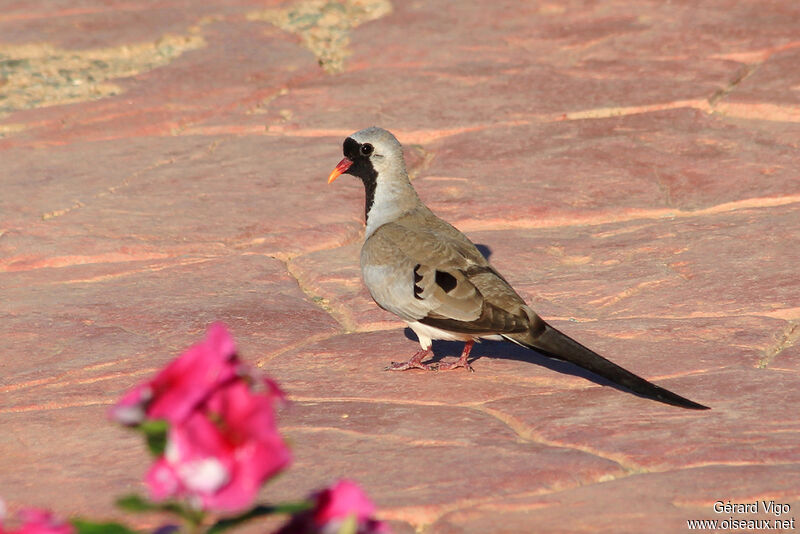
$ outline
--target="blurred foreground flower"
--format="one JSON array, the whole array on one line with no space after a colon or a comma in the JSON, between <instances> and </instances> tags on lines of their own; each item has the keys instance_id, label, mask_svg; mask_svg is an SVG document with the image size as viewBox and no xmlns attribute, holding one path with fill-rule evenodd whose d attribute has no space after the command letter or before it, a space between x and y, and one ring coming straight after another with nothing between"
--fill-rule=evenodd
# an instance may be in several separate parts
<instances>
[{"instance_id":1,"label":"blurred foreground flower","mask_svg":"<svg viewBox=\"0 0 800 534\"><path fill-rule=\"evenodd\" d=\"M204 341L187 350L153 378L137 386L120 400L110 413L111 417L126 425L138 427L147 435L151 449L158 458L147 474L146 481L152 498L159 501L174 497L185 498L194 509L228 512L239 511L251 506L262 484L290 463L290 454L277 429L274 406L285 398L276 384L259 371L242 363L236 355L236 345L223 323L214 323L209 329Z\"/></svg>"},{"instance_id":2,"label":"blurred foreground flower","mask_svg":"<svg viewBox=\"0 0 800 534\"><path fill-rule=\"evenodd\" d=\"M110 417L123 424L133 426L140 424L146 419L157 420L165 420L171 423L178 423L184 420L214 391L220 386L236 378L238 362L235 344L223 323L214 323L209 328L204 341L191 347L180 356L172 361L152 379L138 385L121 399L110 411Z\"/></svg>"},{"instance_id":3,"label":"blurred foreground flower","mask_svg":"<svg viewBox=\"0 0 800 534\"><path fill-rule=\"evenodd\" d=\"M311 498L314 503L314 508L296 515L283 527L275 534L389 534L390 530L386 524L373 518L376 508L360 487L356 483L349 480L341 480L332 486L312 495Z\"/></svg>"},{"instance_id":4,"label":"blurred foreground flower","mask_svg":"<svg viewBox=\"0 0 800 534\"><path fill-rule=\"evenodd\" d=\"M21 511L18 515L20 526L15 530L9 530L5 529L1 520L0 523L0 534L73 534L75 530L70 524L55 519L49 511L38 509L27 509ZM0 521L3 516L0 515Z\"/></svg>"},{"instance_id":5,"label":"blurred foreground flower","mask_svg":"<svg viewBox=\"0 0 800 534\"><path fill-rule=\"evenodd\" d=\"M181 518L182 526L171 522L156 528L155 533L218 534L262 516L279 514L292 516L278 534L389 534L388 526L373 518L375 507L356 483L344 480L301 501L252 506L262 485L290 463L291 455L277 429L275 406L286 399L277 384L259 370L240 361L232 338L222 322L210 325L205 339L176 358L153 378L134 387L108 412L111 418L142 433L155 460L145 477L152 501L134 494L117 499L118 507L133 512L157 512ZM56 521L47 511L32 509L20 513L19 528L10 531L3 526L4 506L0 499L0 534L137 534L135 530L121 523L74 518L68 523Z\"/></svg>"},{"instance_id":6,"label":"blurred foreground flower","mask_svg":"<svg viewBox=\"0 0 800 534\"><path fill-rule=\"evenodd\" d=\"M175 496L188 496L198 508L221 511L239 511L251 505L263 482L290 463L290 454L277 430L272 404L278 396L272 391L254 394L244 380L237 380L212 393L203 410L194 412L184 422L171 426L168 434L165 454L153 466L146 477L152 496L158 500Z\"/></svg>"}]
</instances>

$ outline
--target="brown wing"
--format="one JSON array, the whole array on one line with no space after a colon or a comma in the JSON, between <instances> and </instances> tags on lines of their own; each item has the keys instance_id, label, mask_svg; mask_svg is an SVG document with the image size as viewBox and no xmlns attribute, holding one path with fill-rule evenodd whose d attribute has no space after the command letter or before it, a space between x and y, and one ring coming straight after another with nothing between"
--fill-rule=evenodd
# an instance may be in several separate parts
<instances>
[{"instance_id":1,"label":"brown wing","mask_svg":"<svg viewBox=\"0 0 800 534\"><path fill-rule=\"evenodd\" d=\"M404 318L414 320L449 331L480 334L497 334L523 332L527 327L529 319L522 309L524 302L463 234L426 210L421 212L417 211L381 227L369 238L362 251L362 269L367 286L378 304Z\"/></svg>"}]
</instances>

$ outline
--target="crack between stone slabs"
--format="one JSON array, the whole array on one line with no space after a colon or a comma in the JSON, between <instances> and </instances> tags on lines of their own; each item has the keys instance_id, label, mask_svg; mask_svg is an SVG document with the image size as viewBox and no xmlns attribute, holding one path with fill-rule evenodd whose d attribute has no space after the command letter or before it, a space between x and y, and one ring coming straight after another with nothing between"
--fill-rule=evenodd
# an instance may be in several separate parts
<instances>
[{"instance_id":1,"label":"crack between stone slabs","mask_svg":"<svg viewBox=\"0 0 800 534\"><path fill-rule=\"evenodd\" d=\"M606 483L617 479L600 477L596 482L592 482L573 487L565 488L550 492L523 492L506 496L502 498L492 498L476 503L469 503L469 506L480 505L498 511L506 511L513 510L517 511L541 509L560 505L560 502L545 502L528 505L524 504L492 507L492 503L502 503L505 499L548 496L557 496L562 493L570 492L576 489L590 487ZM656 475L695 469L705 467L718 467L757 466L767 465L772 466L785 466L789 467L800 466L800 464L783 462L784 463L737 463L733 464L715 463L699 464L695 466L682 466L661 471L633 474L629 477L635 477L639 475ZM687 503L672 501L672 505L679 507L691 506ZM456 511L463 508L463 506L447 512Z\"/></svg>"},{"instance_id":2,"label":"crack between stone slabs","mask_svg":"<svg viewBox=\"0 0 800 534\"><path fill-rule=\"evenodd\" d=\"M84 202L79 199L74 200L72 205L68 207L51 211L41 214L41 220L48 220L62 216L75 210L87 206L86 202L96 199L115 194L118 190L129 187L132 180L143 174L154 170L164 166L170 165L175 163L175 158L167 158L159 160L143 169L134 172L125 178L117 185L107 187L96 193L91 195L90 200Z\"/></svg>"},{"instance_id":3,"label":"crack between stone slabs","mask_svg":"<svg viewBox=\"0 0 800 534\"><path fill-rule=\"evenodd\" d=\"M782 331L777 342L765 349L762 357L757 364L757 368L768 368L777 356L786 349L791 347L797 343L800 338L800 321L796 320L789 322Z\"/></svg>"},{"instance_id":4,"label":"crack between stone slabs","mask_svg":"<svg viewBox=\"0 0 800 534\"><path fill-rule=\"evenodd\" d=\"M714 312L695 312L684 315L615 315L611 317L600 318L594 317L582 317L573 315L569 316L548 316L547 321L559 321L575 323L591 323L608 320L619 321L628 321L632 319L654 319L677 320L685 320L701 318L723 318L746 317L765 317L789 320L793 320L800 319L800 307L795 308L787 308L777 309L770 311L748 311L724 313Z\"/></svg>"},{"instance_id":5,"label":"crack between stone slabs","mask_svg":"<svg viewBox=\"0 0 800 534\"><path fill-rule=\"evenodd\" d=\"M548 496L554 495L584 487L607 482L618 478L607 474L599 477L596 481L584 483L573 478L569 479L575 481L575 484L567 487L544 487L538 490L526 492L509 493L500 498L492 496L481 498L469 498L436 506L429 506L425 505L382 509L381 513L384 518L394 520L406 522L415 526L416 532L423 533L431 526L448 514L466 509L472 510L477 506L485 506L513 499ZM503 512L510 509L519 510L528 510L546 508L559 505L559 503L540 502L529 506L521 505L513 505L502 507Z\"/></svg>"},{"instance_id":6,"label":"crack between stone slabs","mask_svg":"<svg viewBox=\"0 0 800 534\"><path fill-rule=\"evenodd\" d=\"M429 129L405 130L394 130L395 135L405 144L425 144L461 134L540 123L601 119L649 113L677 109L694 109L708 114L721 112L727 116L745 118L757 118L763 120L789 122L795 121L785 113L776 113L775 109L770 109L771 113L751 114L743 114L735 109L716 110L709 102L710 97L680 100L646 105L599 108L548 114L532 114L527 118L476 124L463 127L437 130ZM338 129L302 128L295 124L274 124L267 127L260 125L219 124L208 126L199 126L183 132L184 135L257 135L316 138L325 137L343 138L353 132L349 130ZM792 112L795 108L784 109L777 105L772 105L780 110ZM756 102L751 107L760 105ZM715 104L723 104L717 100ZM762 108L767 104L761 103Z\"/></svg>"},{"instance_id":7,"label":"crack between stone slabs","mask_svg":"<svg viewBox=\"0 0 800 534\"><path fill-rule=\"evenodd\" d=\"M526 424L517 418L498 410L481 405L478 405L471 408L493 417L504 424L523 440L529 442L540 444L552 447L579 451L604 460L614 463L627 475L648 472L648 470L642 466L624 458L618 455L611 455L590 447L563 443L548 439L536 433Z\"/></svg>"},{"instance_id":8,"label":"crack between stone slabs","mask_svg":"<svg viewBox=\"0 0 800 534\"><path fill-rule=\"evenodd\" d=\"M732 80L724 87L718 90L708 98L708 103L713 111L718 102L725 98L757 70L761 63L756 63L754 64L745 64L739 67Z\"/></svg>"},{"instance_id":9,"label":"crack between stone slabs","mask_svg":"<svg viewBox=\"0 0 800 534\"><path fill-rule=\"evenodd\" d=\"M431 526L448 514L464 509L472 509L483 504L498 501L497 497L486 497L482 498L468 498L453 502L436 505L421 505L404 507L382 508L378 515L382 519L404 522L412 525L416 533L425 534ZM535 492L512 493L504 495L503 499L524 497L529 496L533 497L550 494L545 489ZM566 488L558 491L565 491L571 488Z\"/></svg>"},{"instance_id":10,"label":"crack between stone slabs","mask_svg":"<svg viewBox=\"0 0 800 534\"><path fill-rule=\"evenodd\" d=\"M66 409L69 408L94 406L101 405L111 405L114 401L110 399L86 399L81 401L61 403L53 402L37 405L31 405L15 406L0 408L0 413L19 413Z\"/></svg>"},{"instance_id":11,"label":"crack between stone slabs","mask_svg":"<svg viewBox=\"0 0 800 534\"><path fill-rule=\"evenodd\" d=\"M341 241L327 244L317 245L313 245L296 253L272 252L253 252L245 250L249 247L261 245L266 242L266 237L258 237L246 240L231 240L225 243L226 246L243 254L260 254L280 261L285 264L306 255L318 252L333 250L350 245L363 238L364 232L364 228L363 221L358 220L356 231L346 233ZM341 224L356 226L353 221L349 221Z\"/></svg>"},{"instance_id":12,"label":"crack between stone slabs","mask_svg":"<svg viewBox=\"0 0 800 534\"><path fill-rule=\"evenodd\" d=\"M330 432L342 434L360 439L367 439L385 442L392 442L401 444L405 446L418 447L458 447L462 448L471 446L471 444L452 441L424 440L390 434L373 434L330 426L293 426L281 425L281 431L286 433L293 432L307 432L311 433Z\"/></svg>"},{"instance_id":13,"label":"crack between stone slabs","mask_svg":"<svg viewBox=\"0 0 800 534\"><path fill-rule=\"evenodd\" d=\"M288 352L299 349L306 346L341 335L345 335L347 334L340 331L339 332L321 333L305 337L301 340L293 343L288 344L265 355L255 360L255 365L260 368L262 368L276 358Z\"/></svg>"},{"instance_id":14,"label":"crack between stone slabs","mask_svg":"<svg viewBox=\"0 0 800 534\"><path fill-rule=\"evenodd\" d=\"M116 273L101 275L89 278L58 281L49 282L50 285L65 284L92 283L97 283L128 276L144 273L149 273L156 272L172 268L205 263L219 258L223 256L206 256L191 258L149 266L144 269L134 269Z\"/></svg>"},{"instance_id":15,"label":"crack between stone slabs","mask_svg":"<svg viewBox=\"0 0 800 534\"><path fill-rule=\"evenodd\" d=\"M219 110L196 117L189 117L176 128L172 128L171 134L176 136L199 135L242 135L255 134L275 131L282 132L282 125L278 124L242 125L220 125L202 126L210 118L220 116L223 112L227 112L241 108L244 114L250 115L256 113L261 109L269 106L274 100L289 93L295 87L319 78L325 74L309 68L309 72L292 76L277 86L255 91L249 95L235 101L225 109ZM284 29L273 23L276 28L285 33L292 33ZM285 117L279 112L284 122L288 121L290 117ZM251 18L247 14L246 21L259 20ZM229 16L218 20L230 20ZM273 11L278 9L273 7Z\"/></svg>"},{"instance_id":16,"label":"crack between stone slabs","mask_svg":"<svg viewBox=\"0 0 800 534\"><path fill-rule=\"evenodd\" d=\"M0 261L0 273L6 273L27 272L45 268L56 269L81 265L112 264L165 259L169 258L169 254L158 252L144 252L137 255L127 253L110 252L112 253L102 253L92 256L73 255L45 257L37 261L18 267L14 266L19 262L19 256L13 257Z\"/></svg>"},{"instance_id":17,"label":"crack between stone slabs","mask_svg":"<svg viewBox=\"0 0 800 534\"><path fill-rule=\"evenodd\" d=\"M272 255L271 257L280 261L284 264L286 271L290 277L294 279L300 289L308 298L312 302L332 317L341 327L344 333L349 333L355 331L356 327L355 322L345 311L335 309L330 305L330 301L318 294L306 285L301 275L293 269L291 260L285 259L278 255Z\"/></svg>"},{"instance_id":18,"label":"crack between stone slabs","mask_svg":"<svg viewBox=\"0 0 800 534\"><path fill-rule=\"evenodd\" d=\"M225 109L216 110L212 113L205 113L186 118L176 127L172 128L168 134L152 134L140 137L154 137L175 136L179 137L200 136L210 136L251 135L273 131L275 126L267 123L259 124L250 124L202 125L208 120L219 116L226 112L234 111L238 108L242 108L245 115L254 114L259 109L281 96L288 94L289 87L314 79L316 75L309 75L295 76L279 86L253 92L249 95L237 100Z\"/></svg>"},{"instance_id":19,"label":"crack between stone slabs","mask_svg":"<svg viewBox=\"0 0 800 534\"><path fill-rule=\"evenodd\" d=\"M712 111L707 98L672 101L648 105L601 108L558 113L534 114L525 119L516 119L475 124L447 129L436 129L394 130L394 133L404 145L423 145L458 135L495 129L529 125L535 122L542 123L592 119L601 119L654 112L673 109L692 108L708 113ZM274 125L267 128L251 126L244 128L233 123L202 128L191 133L207 134L257 134L275 136L283 136L317 138L322 137L345 137L353 132L348 130L336 129L302 128L285 127L281 125Z\"/></svg>"},{"instance_id":20,"label":"crack between stone slabs","mask_svg":"<svg viewBox=\"0 0 800 534\"><path fill-rule=\"evenodd\" d=\"M657 286L672 281L668 278L662 278L653 280L647 280L632 286L627 287L623 290L615 294L602 297L587 302L595 309L602 309L611 306L629 298L636 296L644 290L653 286Z\"/></svg>"},{"instance_id":21,"label":"crack between stone slabs","mask_svg":"<svg viewBox=\"0 0 800 534\"><path fill-rule=\"evenodd\" d=\"M616 464L624 473L643 473L648 472L644 467L632 462L620 459L591 448L561 443L538 436L525 424L516 418L500 411L485 406L485 402L491 402L499 399L493 399L470 402L465 402L456 404L436 401L422 401L410 399L375 398L345 397L333 397L327 398L294 396L289 394L290 401L301 402L342 402L380 403L402 405L429 406L471 409L492 417L502 423L523 441L557 448L574 450L588 454Z\"/></svg>"},{"instance_id":22,"label":"crack between stone slabs","mask_svg":"<svg viewBox=\"0 0 800 534\"><path fill-rule=\"evenodd\" d=\"M289 400L298 402L319 403L329 402L338 403L349 403L354 402L374 404L375 403L381 403L397 405L426 406L459 408L471 408L483 403L502 399L503 397L486 401L465 402L456 404L439 401L427 401L411 399L405 399L374 397L320 397L298 396L289 394Z\"/></svg>"},{"instance_id":23,"label":"crack between stone slabs","mask_svg":"<svg viewBox=\"0 0 800 534\"><path fill-rule=\"evenodd\" d=\"M299 288L310 300L333 318L342 328L344 334L359 331L355 321L346 309L336 309L331 305L330 300L318 294L306 284L303 275L293 268L292 262L297 259L307 254L324 251L333 250L349 245L361 238L364 232L360 231L349 237L346 236L342 242L334 244L330 246L324 246L317 248L313 247L298 254L285 254L281 253L267 254L268 257L275 259L283 263L288 275L295 280Z\"/></svg>"},{"instance_id":24,"label":"crack between stone slabs","mask_svg":"<svg viewBox=\"0 0 800 534\"><path fill-rule=\"evenodd\" d=\"M775 104L768 102L756 102L745 104L728 103L717 100L714 107L709 102L709 98L703 98L682 100L646 105L621 107L599 108L557 114L532 116L531 120L509 121L502 126L512 126L530 123L536 121L544 123L577 120L601 119L649 113L677 109L693 109L710 115L715 114L736 118L762 120L776 122L800 122L800 111L796 106Z\"/></svg>"},{"instance_id":25,"label":"crack between stone slabs","mask_svg":"<svg viewBox=\"0 0 800 534\"><path fill-rule=\"evenodd\" d=\"M47 377L4 385L0 386L0 393L6 393L33 387L46 387L79 384L86 384L126 376L135 376L158 372L157 368L142 369L128 372L114 372L110 374L70 381L72 376L91 373L123 364L139 359L144 353L137 352L131 356L92 364L69 370ZM149 339L154 339L150 335L134 331L126 327L111 323L98 324L93 322L92 325L107 328L115 328L134 336ZM178 353L181 347L172 347L156 339L169 353ZM51 354L53 357L57 357L64 351L63 347Z\"/></svg>"},{"instance_id":26,"label":"crack between stone slabs","mask_svg":"<svg viewBox=\"0 0 800 534\"><path fill-rule=\"evenodd\" d=\"M517 499L556 496L562 493L610 481L611 479L604 480L601 476L597 482L591 482L568 487L557 488L549 491L545 488L539 491L511 493L500 498L494 497L488 497L484 499L480 499L464 500L446 510L441 516L467 508L473 509L477 505L489 512L528 511L554 507L562 504L556 501L547 502L508 504L500 504L505 502L510 499Z\"/></svg>"},{"instance_id":27,"label":"crack between stone slabs","mask_svg":"<svg viewBox=\"0 0 800 534\"><path fill-rule=\"evenodd\" d=\"M404 507L385 508L381 510L381 518L405 522L415 527L415 531L419 533L427 532L429 527L450 513L465 509L473 509L477 506L485 505L517 498L549 496L591 485L607 482L617 478L609 475L601 475L595 482L584 483L573 478L566 479L574 481L574 485L553 487L544 487L534 491L511 493L505 494L500 498L492 496L468 498L453 502L436 505L423 505ZM532 506L525 507L525 509L544 508L558 505L558 503L538 503Z\"/></svg>"},{"instance_id":28,"label":"crack between stone slabs","mask_svg":"<svg viewBox=\"0 0 800 534\"><path fill-rule=\"evenodd\" d=\"M174 164L180 159L173 157L159 159L147 166L132 173L126 177L117 185L107 187L91 195L85 203L79 199L74 200L72 205L65 208L59 209L44 213L40 216L42 220L48 220L59 217L86 206L90 202L97 199L117 193L120 190L130 187L131 182L136 179L145 174L163 167ZM216 139L198 151L194 151L179 160L191 161L211 155L215 152L222 140L223 139Z\"/></svg>"},{"instance_id":29,"label":"crack between stone slabs","mask_svg":"<svg viewBox=\"0 0 800 534\"><path fill-rule=\"evenodd\" d=\"M625 321L633 319L651 319L682 320L702 318L724 318L747 317L765 317L792 321L800 319L800 307L796 308L786 308L767 311L747 310L739 312L720 313L712 312L695 312L685 315L614 315L613 320ZM548 320L554 321L559 320L582 323L586 323L595 322L609 319L571 317L548 317Z\"/></svg>"},{"instance_id":30,"label":"crack between stone slabs","mask_svg":"<svg viewBox=\"0 0 800 534\"><path fill-rule=\"evenodd\" d=\"M86 378L73 379L67 378L71 375L87 371L91 371L91 367L96 367L95 365L90 367L77 369L65 372L58 375L9 385L0 387L0 392L6 393L34 387L42 388L71 386L88 384L125 377L133 377L150 374L154 374L160 369L156 368L143 369L129 372L119 372L98 376ZM112 362L107 362L109 366L119 362L116 361ZM119 361L121 362L130 360L129 359Z\"/></svg>"},{"instance_id":31,"label":"crack between stone slabs","mask_svg":"<svg viewBox=\"0 0 800 534\"><path fill-rule=\"evenodd\" d=\"M771 197L757 197L723 203L695 210L688 210L664 208L634 208L607 212L591 213L587 215L568 214L559 217L517 220L493 219L463 219L454 222L464 232L490 231L516 229L533 229L596 226L641 220L668 220L699 217L730 213L742 210L775 208L793 204L800 203L800 194Z\"/></svg>"},{"instance_id":32,"label":"crack between stone slabs","mask_svg":"<svg viewBox=\"0 0 800 534\"><path fill-rule=\"evenodd\" d=\"M770 371L784 373L788 373L798 375L800 378L800 370L796 369L780 367L772 366L768 368Z\"/></svg>"},{"instance_id":33,"label":"crack between stone slabs","mask_svg":"<svg viewBox=\"0 0 800 534\"><path fill-rule=\"evenodd\" d=\"M681 466L677 466L667 469L659 471L652 471L642 474L657 474L691 470L707 467L752 467L769 466L773 467L782 466L796 466L800 467L800 464L792 462L744 462L713 462L699 463Z\"/></svg>"}]
</instances>

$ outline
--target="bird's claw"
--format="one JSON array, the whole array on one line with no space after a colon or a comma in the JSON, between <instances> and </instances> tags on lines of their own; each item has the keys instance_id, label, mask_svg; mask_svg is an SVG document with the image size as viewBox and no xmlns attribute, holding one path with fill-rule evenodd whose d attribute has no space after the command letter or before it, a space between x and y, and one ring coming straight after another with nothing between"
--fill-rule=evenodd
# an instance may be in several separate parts
<instances>
[{"instance_id":1,"label":"bird's claw","mask_svg":"<svg viewBox=\"0 0 800 534\"><path fill-rule=\"evenodd\" d=\"M419 369L429 371L435 371L439 370L439 363L423 364L420 362L408 361L406 362L393 362L389 365L384 368L384 370L389 371L402 371L412 369Z\"/></svg>"},{"instance_id":2,"label":"bird's claw","mask_svg":"<svg viewBox=\"0 0 800 534\"><path fill-rule=\"evenodd\" d=\"M437 362L426 364L419 362L410 361L402 362L393 362L383 369L387 371L402 371L412 369L419 369L427 371L446 371L463 368L469 372L475 372L473 367L469 363L460 360L450 363L441 363Z\"/></svg>"},{"instance_id":3,"label":"bird's claw","mask_svg":"<svg viewBox=\"0 0 800 534\"><path fill-rule=\"evenodd\" d=\"M467 362L459 360L454 362L448 363L440 364L438 370L444 371L451 370L459 368L463 368L469 372L475 372L473 367Z\"/></svg>"},{"instance_id":4,"label":"bird's claw","mask_svg":"<svg viewBox=\"0 0 800 534\"><path fill-rule=\"evenodd\" d=\"M429 355L429 349L422 350L418 352L407 361L403 362L393 362L384 369L388 371L402 371L410 369L419 369L429 371L445 371L459 368L463 368L470 372L474 372L474 370L468 361L468 356L474 342L467 342L461 356L458 360L449 363L433 362L425 364L421 362Z\"/></svg>"}]
</instances>

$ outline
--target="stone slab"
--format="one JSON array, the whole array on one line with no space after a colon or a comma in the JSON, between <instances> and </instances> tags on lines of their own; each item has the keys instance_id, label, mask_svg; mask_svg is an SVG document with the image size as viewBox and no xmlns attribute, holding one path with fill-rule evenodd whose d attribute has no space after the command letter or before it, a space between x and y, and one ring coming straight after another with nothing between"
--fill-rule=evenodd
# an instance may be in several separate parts
<instances>
[{"instance_id":1,"label":"stone slab","mask_svg":"<svg viewBox=\"0 0 800 534\"><path fill-rule=\"evenodd\" d=\"M228 322L244 358L259 365L282 384L292 402L281 414L281 429L292 442L296 465L263 490L264 500L291 500L344 476L359 480L397 533L686 531L686 519L713 519L714 500L776 499L797 509L800 294L798 279L800 220L797 5L788 1L745 3L726 0L698 3L560 2L373 2L281 1L49 1L6 4L0 17L0 494L11 512L30 505L51 508L61 517L75 514L122 518L111 502L118 495L141 490L148 457L135 436L106 422L105 412L118 396L199 338L209 321ZM393 130L404 144L414 185L432 209L467 232L537 311L551 323L629 369L713 408L707 413L688 412L630 395L579 369L509 345L489 341L475 347L475 373L387 373L384 365L413 355L417 343L396 318L374 306L359 278L358 252L363 232L363 189L347 176L327 187L324 179L340 158L343 137L373 123ZM436 342L436 359L455 359L461 344ZM132 520L138 528L152 529L160 518L144 515ZM245 531L266 532L277 524L266 520Z\"/></svg>"}]
</instances>

